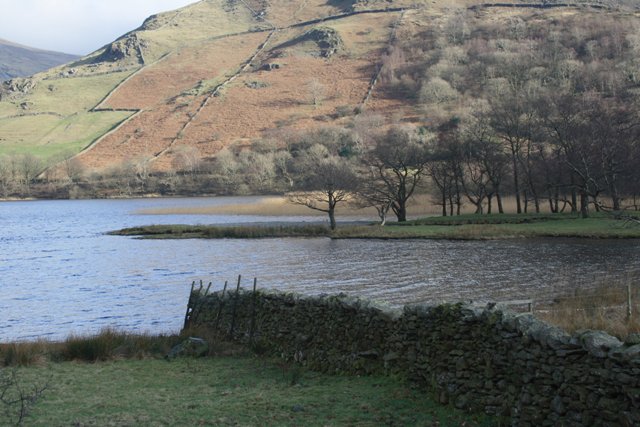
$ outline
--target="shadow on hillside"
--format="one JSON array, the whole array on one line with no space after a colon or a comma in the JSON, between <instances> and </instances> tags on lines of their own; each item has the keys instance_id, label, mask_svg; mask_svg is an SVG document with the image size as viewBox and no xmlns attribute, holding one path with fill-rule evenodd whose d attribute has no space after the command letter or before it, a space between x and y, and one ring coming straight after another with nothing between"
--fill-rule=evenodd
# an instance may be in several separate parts
<instances>
[{"instance_id":1,"label":"shadow on hillside","mask_svg":"<svg viewBox=\"0 0 640 427\"><path fill-rule=\"evenodd\" d=\"M349 12L353 11L353 6L355 2L354 0L328 0L327 5L331 6L336 8L342 12Z\"/></svg>"}]
</instances>

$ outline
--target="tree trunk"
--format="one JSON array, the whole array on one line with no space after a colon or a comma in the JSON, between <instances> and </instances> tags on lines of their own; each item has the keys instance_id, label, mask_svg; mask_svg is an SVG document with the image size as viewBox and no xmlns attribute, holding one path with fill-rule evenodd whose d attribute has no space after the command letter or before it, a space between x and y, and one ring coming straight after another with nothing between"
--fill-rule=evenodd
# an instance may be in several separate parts
<instances>
[{"instance_id":1,"label":"tree trunk","mask_svg":"<svg viewBox=\"0 0 640 427\"><path fill-rule=\"evenodd\" d=\"M330 222L330 226L331 230L335 230L336 228L335 209L335 207L334 206L330 206L328 210L328 213Z\"/></svg>"},{"instance_id":2,"label":"tree trunk","mask_svg":"<svg viewBox=\"0 0 640 427\"><path fill-rule=\"evenodd\" d=\"M580 209L581 217L584 218L588 218L589 216L588 200L588 196L584 191L580 191Z\"/></svg>"},{"instance_id":3,"label":"tree trunk","mask_svg":"<svg viewBox=\"0 0 640 427\"><path fill-rule=\"evenodd\" d=\"M575 185L575 179L573 174L571 174L571 212L576 214L577 210L577 193Z\"/></svg>"},{"instance_id":4,"label":"tree trunk","mask_svg":"<svg viewBox=\"0 0 640 427\"><path fill-rule=\"evenodd\" d=\"M492 206L493 194L492 196L491 194L487 196L487 214L492 214Z\"/></svg>"},{"instance_id":5,"label":"tree trunk","mask_svg":"<svg viewBox=\"0 0 640 427\"><path fill-rule=\"evenodd\" d=\"M513 167L514 189L515 195L516 197L517 213L520 214L522 213L522 208L520 195L519 176L517 162L517 158L515 146L512 142L511 146Z\"/></svg>"},{"instance_id":6,"label":"tree trunk","mask_svg":"<svg viewBox=\"0 0 640 427\"><path fill-rule=\"evenodd\" d=\"M620 211L621 209L621 199L617 193L617 191L616 191L612 193L612 207L614 211Z\"/></svg>"},{"instance_id":7,"label":"tree trunk","mask_svg":"<svg viewBox=\"0 0 640 427\"><path fill-rule=\"evenodd\" d=\"M395 212L397 217L398 222L406 222L407 220L406 216L407 214L406 210L406 206L404 203L400 203L397 205L397 209L394 209Z\"/></svg>"},{"instance_id":8,"label":"tree trunk","mask_svg":"<svg viewBox=\"0 0 640 427\"><path fill-rule=\"evenodd\" d=\"M496 197L498 206L498 210L499 214L504 214L504 210L502 202L502 198L500 194L498 193L497 192Z\"/></svg>"}]
</instances>

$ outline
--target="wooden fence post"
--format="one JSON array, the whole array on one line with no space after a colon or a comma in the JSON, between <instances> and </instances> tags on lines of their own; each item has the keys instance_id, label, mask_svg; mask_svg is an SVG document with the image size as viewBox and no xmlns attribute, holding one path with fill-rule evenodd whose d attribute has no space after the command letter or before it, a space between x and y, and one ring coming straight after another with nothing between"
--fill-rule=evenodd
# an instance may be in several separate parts
<instances>
[{"instance_id":1,"label":"wooden fence post","mask_svg":"<svg viewBox=\"0 0 640 427\"><path fill-rule=\"evenodd\" d=\"M214 327L214 330L217 334L218 330L219 324L224 304L224 299L227 288L228 283L226 280L224 286L221 296L217 315Z\"/></svg>"},{"instance_id":2,"label":"wooden fence post","mask_svg":"<svg viewBox=\"0 0 640 427\"><path fill-rule=\"evenodd\" d=\"M631 323L632 317L632 294L631 283L630 281L627 285L627 321Z\"/></svg>"},{"instance_id":3,"label":"wooden fence post","mask_svg":"<svg viewBox=\"0 0 640 427\"><path fill-rule=\"evenodd\" d=\"M186 329L189 325L189 321L191 309L193 298L193 292L195 285L195 281L192 282L192 283L188 301L185 317L183 327L183 329Z\"/></svg>"},{"instance_id":4,"label":"wooden fence post","mask_svg":"<svg viewBox=\"0 0 640 427\"><path fill-rule=\"evenodd\" d=\"M211 283L210 281L203 295L199 293L200 297L200 304L194 304L191 314L190 319L190 324L194 324L197 319L204 305L205 299L209 293L210 289L212 285L212 281Z\"/></svg>"},{"instance_id":5,"label":"wooden fence post","mask_svg":"<svg viewBox=\"0 0 640 427\"><path fill-rule=\"evenodd\" d=\"M233 334L235 330L235 326L237 310L237 306L239 297L239 292L241 281L241 275L239 275L238 278L237 286L235 296L233 303L232 312L232 316L230 328L229 333L229 337L233 339Z\"/></svg>"},{"instance_id":6,"label":"wooden fence post","mask_svg":"<svg viewBox=\"0 0 640 427\"><path fill-rule=\"evenodd\" d=\"M256 292L257 286L257 278L254 278L253 291L252 300L251 319L249 339L249 340L252 345L255 330L256 314L256 302L257 296Z\"/></svg>"}]
</instances>

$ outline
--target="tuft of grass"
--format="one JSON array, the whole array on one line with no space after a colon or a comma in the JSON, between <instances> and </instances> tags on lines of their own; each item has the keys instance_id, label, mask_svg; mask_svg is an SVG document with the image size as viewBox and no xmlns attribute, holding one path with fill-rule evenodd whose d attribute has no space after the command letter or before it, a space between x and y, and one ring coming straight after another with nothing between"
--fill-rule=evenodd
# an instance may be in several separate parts
<instances>
[{"instance_id":1,"label":"tuft of grass","mask_svg":"<svg viewBox=\"0 0 640 427\"><path fill-rule=\"evenodd\" d=\"M8 367L9 366L27 366L39 364L46 360L46 354L54 345L45 341L39 340L40 341L19 343L0 344L0 366Z\"/></svg>"},{"instance_id":2,"label":"tuft of grass","mask_svg":"<svg viewBox=\"0 0 640 427\"><path fill-rule=\"evenodd\" d=\"M170 336L164 335L154 336L142 334L132 334L109 329L105 329L96 335L84 336L71 336L59 345L57 353L53 353L54 357L60 360L69 361L74 360L91 362L121 359L138 359L163 357L173 346L182 340L185 336Z\"/></svg>"}]
</instances>

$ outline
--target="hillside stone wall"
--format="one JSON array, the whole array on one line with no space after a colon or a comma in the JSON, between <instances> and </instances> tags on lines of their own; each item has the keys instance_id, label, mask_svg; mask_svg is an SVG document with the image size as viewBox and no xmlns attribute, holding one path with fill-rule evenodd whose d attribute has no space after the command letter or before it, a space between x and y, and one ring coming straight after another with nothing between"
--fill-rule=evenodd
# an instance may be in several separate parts
<instances>
[{"instance_id":1,"label":"hillside stone wall","mask_svg":"<svg viewBox=\"0 0 640 427\"><path fill-rule=\"evenodd\" d=\"M572 335L542 322L529 314L517 314L497 306L448 305L434 306L408 306L401 310L391 309L345 295L309 297L273 292L234 291L204 295L196 291L191 295L188 319L191 324L230 336L235 340L260 346L284 358L323 372L356 374L387 373L400 374L434 392L440 401L465 410L503 416L517 426L574 425L629 426L640 425L640 345L626 344L602 332L586 331Z\"/></svg>"}]
</instances>

